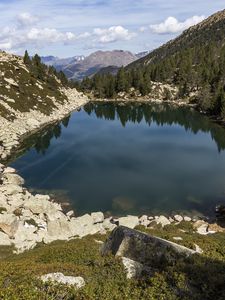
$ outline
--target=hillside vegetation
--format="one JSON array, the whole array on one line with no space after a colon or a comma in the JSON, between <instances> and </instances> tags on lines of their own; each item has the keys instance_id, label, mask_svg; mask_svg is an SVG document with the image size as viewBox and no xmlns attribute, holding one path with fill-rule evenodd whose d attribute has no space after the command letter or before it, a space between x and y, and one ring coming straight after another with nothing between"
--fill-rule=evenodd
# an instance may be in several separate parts
<instances>
[{"instance_id":1,"label":"hillside vegetation","mask_svg":"<svg viewBox=\"0 0 225 300\"><path fill-rule=\"evenodd\" d=\"M151 88L152 82L160 82L175 85L179 88L177 99L186 98L195 103L203 110L218 117L225 118L225 21L225 10L213 15L201 23L185 31L182 35L159 48L155 50L143 58L134 62L125 68L121 68L115 77L109 74L97 75L90 79L86 78L81 84L81 89L88 91L93 91L97 97L115 97L116 94L123 91L128 92L132 87L140 91L142 95L151 95ZM166 96L170 98L169 91Z\"/></svg>"},{"instance_id":2,"label":"hillside vegetation","mask_svg":"<svg viewBox=\"0 0 225 300\"><path fill-rule=\"evenodd\" d=\"M178 225L168 225L162 230L159 226L152 229L145 229L139 226L139 230L173 241L173 237L177 235L183 239L179 243L194 249L196 243L203 250L203 254L174 260L169 263L164 262L159 265L152 265L152 275L145 276L138 280L126 278L126 274L121 259L117 257L100 255L101 241L105 240L106 236L97 235L64 242L58 241L46 246L40 245L31 251L18 255L10 255L10 249L1 247L0 252L1 262L0 285L0 299L9 300L34 300L38 299L65 300L79 299L88 300L102 299L107 300L119 300L123 299L132 300L157 300L161 299L174 300L178 299L187 300L191 299L198 300L224 299L224 283L225 270L224 266L225 256L225 244L224 233L219 233L207 236L201 236L193 231L191 224L183 222ZM79 290L69 286L41 282L39 277L49 272L62 272L67 275L84 277L87 286Z\"/></svg>"},{"instance_id":3,"label":"hillside vegetation","mask_svg":"<svg viewBox=\"0 0 225 300\"><path fill-rule=\"evenodd\" d=\"M68 82L65 76L62 72L57 72L53 67L49 67L42 64L39 56L37 54L31 59L26 51L24 58L3 52L0 52L0 116L12 120L15 118L15 112L27 112L32 109L35 109L46 114L50 114L55 107L56 102L62 103L65 99L65 94L61 92L62 88L68 85Z\"/></svg>"}]
</instances>

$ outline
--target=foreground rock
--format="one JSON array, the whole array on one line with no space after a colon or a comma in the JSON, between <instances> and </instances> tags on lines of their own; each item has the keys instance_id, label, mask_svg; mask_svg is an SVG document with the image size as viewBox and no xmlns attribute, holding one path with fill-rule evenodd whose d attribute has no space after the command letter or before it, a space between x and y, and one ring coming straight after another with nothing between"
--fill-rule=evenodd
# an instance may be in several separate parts
<instances>
[{"instance_id":1,"label":"foreground rock","mask_svg":"<svg viewBox=\"0 0 225 300\"><path fill-rule=\"evenodd\" d=\"M189 256L196 253L196 251L190 249L167 240L152 236L146 234L123 226L120 226L114 229L105 243L102 247L101 251L102 255L114 254L112 255L123 257L123 262L128 273L127 273L129 278L138 276L144 270L151 269L152 266L159 265L165 261L173 261L179 257L185 256Z\"/></svg>"},{"instance_id":2,"label":"foreground rock","mask_svg":"<svg viewBox=\"0 0 225 300\"><path fill-rule=\"evenodd\" d=\"M62 273L51 273L44 275L39 278L44 282L53 282L61 284L65 284L67 285L74 286L78 289L83 288L81 287L85 286L85 282L83 278L81 277L66 276Z\"/></svg>"}]
</instances>

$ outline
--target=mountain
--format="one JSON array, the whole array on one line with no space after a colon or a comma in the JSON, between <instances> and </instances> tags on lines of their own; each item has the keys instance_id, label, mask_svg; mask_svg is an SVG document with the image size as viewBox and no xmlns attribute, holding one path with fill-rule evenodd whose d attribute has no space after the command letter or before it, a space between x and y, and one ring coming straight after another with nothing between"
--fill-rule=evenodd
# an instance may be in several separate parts
<instances>
[{"instance_id":1,"label":"mountain","mask_svg":"<svg viewBox=\"0 0 225 300\"><path fill-rule=\"evenodd\" d=\"M115 50L113 51L98 51L93 53L86 57L82 56L75 56L70 58L60 59L54 56L50 56L42 57L42 62L48 65L51 65L55 67L57 71L62 70L69 79L73 79L80 80L85 77L92 76L96 73L103 68L113 67L113 71L119 67L125 66L139 58L135 55L128 51Z\"/></svg>"},{"instance_id":2,"label":"mountain","mask_svg":"<svg viewBox=\"0 0 225 300\"><path fill-rule=\"evenodd\" d=\"M187 101L195 103L202 110L221 119L225 119L225 9L211 16L202 22L184 31L181 35L148 54L140 59L133 62L123 69L119 70L115 78L103 74L102 77L98 74L98 78L93 78L93 81L85 82L85 89L93 91L96 96L107 97L112 96L121 92L127 92L132 88L136 89L143 95L147 95L151 96L153 82L160 82L164 84L174 86L178 88L177 100L184 99ZM169 99L171 95L168 89L164 97Z\"/></svg>"},{"instance_id":3,"label":"mountain","mask_svg":"<svg viewBox=\"0 0 225 300\"><path fill-rule=\"evenodd\" d=\"M65 66L73 63L77 63L83 61L85 57L86 56L81 55L80 56L76 56L65 58L60 58L53 56L42 56L41 59L42 63L43 63L50 66L54 66L58 71L62 70Z\"/></svg>"}]
</instances>

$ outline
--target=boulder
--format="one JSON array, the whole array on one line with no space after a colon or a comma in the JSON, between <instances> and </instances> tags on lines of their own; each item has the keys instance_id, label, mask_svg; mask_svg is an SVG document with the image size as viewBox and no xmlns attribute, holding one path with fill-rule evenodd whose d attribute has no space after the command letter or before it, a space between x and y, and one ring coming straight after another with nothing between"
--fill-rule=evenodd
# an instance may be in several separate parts
<instances>
[{"instance_id":1,"label":"boulder","mask_svg":"<svg viewBox=\"0 0 225 300\"><path fill-rule=\"evenodd\" d=\"M9 236L6 234L0 231L0 245L3 246L10 246L12 244L12 240L10 240Z\"/></svg>"},{"instance_id":2,"label":"boulder","mask_svg":"<svg viewBox=\"0 0 225 300\"><path fill-rule=\"evenodd\" d=\"M91 216L93 220L93 222L94 224L101 223L104 221L104 214L101 212L94 212L90 214L92 215Z\"/></svg>"},{"instance_id":3,"label":"boulder","mask_svg":"<svg viewBox=\"0 0 225 300\"><path fill-rule=\"evenodd\" d=\"M139 220L137 216L129 216L125 217L122 217L118 219L119 225L121 226L125 226L129 228L133 228L132 229L136 227L138 224L139 226Z\"/></svg>"},{"instance_id":4,"label":"boulder","mask_svg":"<svg viewBox=\"0 0 225 300\"><path fill-rule=\"evenodd\" d=\"M40 279L44 282L48 282L48 281L57 283L62 284L71 285L69 286L74 286L78 289L83 288L81 287L85 286L85 282L83 278L82 277L66 276L62 273L58 273L60 272L56 273L51 273L41 276Z\"/></svg>"},{"instance_id":5,"label":"boulder","mask_svg":"<svg viewBox=\"0 0 225 300\"><path fill-rule=\"evenodd\" d=\"M0 229L10 237L10 238L14 237L15 234L18 228L19 224L17 217L13 214L0 214Z\"/></svg>"},{"instance_id":6,"label":"boulder","mask_svg":"<svg viewBox=\"0 0 225 300\"><path fill-rule=\"evenodd\" d=\"M111 222L112 218L106 218L103 222L102 224L104 229L107 230L111 231L117 227L116 224L114 224Z\"/></svg>"},{"instance_id":7,"label":"boulder","mask_svg":"<svg viewBox=\"0 0 225 300\"><path fill-rule=\"evenodd\" d=\"M138 262L133 260L126 257L122 257L122 262L124 266L125 270L127 274L127 279L129 279L133 278L137 279L141 277L144 270L144 265Z\"/></svg>"},{"instance_id":8,"label":"boulder","mask_svg":"<svg viewBox=\"0 0 225 300\"><path fill-rule=\"evenodd\" d=\"M157 224L159 224L163 227L167 225L170 225L171 221L170 223L169 219L166 218L166 217L162 215L160 216L155 220Z\"/></svg>"},{"instance_id":9,"label":"boulder","mask_svg":"<svg viewBox=\"0 0 225 300\"><path fill-rule=\"evenodd\" d=\"M18 175L13 173L7 173L2 176L3 181L9 184L17 185L22 186L24 183L24 179Z\"/></svg>"},{"instance_id":10,"label":"boulder","mask_svg":"<svg viewBox=\"0 0 225 300\"><path fill-rule=\"evenodd\" d=\"M22 193L23 191L22 187L14 184L7 184L0 187L0 193L3 192L4 192L5 195L13 195L18 193Z\"/></svg>"},{"instance_id":11,"label":"boulder","mask_svg":"<svg viewBox=\"0 0 225 300\"><path fill-rule=\"evenodd\" d=\"M174 217L173 217L175 221L180 222L184 221L183 220L183 217L180 215L174 215Z\"/></svg>"},{"instance_id":12,"label":"boulder","mask_svg":"<svg viewBox=\"0 0 225 300\"><path fill-rule=\"evenodd\" d=\"M150 267L156 264L161 264L164 260L169 261L174 260L181 256L189 256L195 253L195 251L170 241L146 234L123 226L120 226L113 230L113 231L102 247L101 251L102 255L112 254L116 256L125 257L140 263L146 266Z\"/></svg>"},{"instance_id":13,"label":"boulder","mask_svg":"<svg viewBox=\"0 0 225 300\"><path fill-rule=\"evenodd\" d=\"M184 218L184 221L189 222L193 221L192 220L192 218L187 216L184 216L183 220Z\"/></svg>"}]
</instances>

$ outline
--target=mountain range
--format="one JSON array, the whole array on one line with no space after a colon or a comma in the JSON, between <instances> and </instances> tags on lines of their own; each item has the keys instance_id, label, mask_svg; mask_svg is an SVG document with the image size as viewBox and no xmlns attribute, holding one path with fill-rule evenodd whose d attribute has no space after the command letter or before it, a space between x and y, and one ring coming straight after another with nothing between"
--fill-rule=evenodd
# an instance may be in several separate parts
<instances>
[{"instance_id":1,"label":"mountain range","mask_svg":"<svg viewBox=\"0 0 225 300\"><path fill-rule=\"evenodd\" d=\"M57 71L63 71L69 79L81 80L85 77L90 77L99 72L112 72L114 75L120 67L125 66L148 54L148 52L143 52L136 54L134 54L128 51L118 50L111 51L98 51L93 53L86 57L82 55L66 58L60 58L52 56L47 56L41 57L43 63L47 65L51 65L55 67Z\"/></svg>"}]
</instances>

